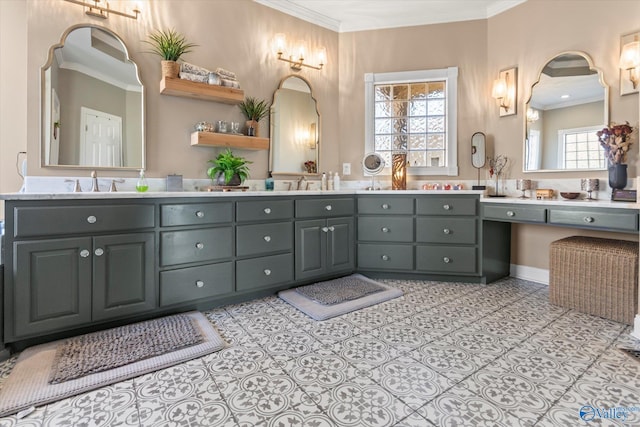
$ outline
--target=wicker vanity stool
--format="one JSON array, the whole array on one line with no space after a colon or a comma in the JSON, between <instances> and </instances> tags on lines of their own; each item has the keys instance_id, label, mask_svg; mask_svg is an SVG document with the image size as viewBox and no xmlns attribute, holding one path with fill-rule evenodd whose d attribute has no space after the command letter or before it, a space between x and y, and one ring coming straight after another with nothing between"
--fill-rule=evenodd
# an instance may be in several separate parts
<instances>
[{"instance_id":1,"label":"wicker vanity stool","mask_svg":"<svg viewBox=\"0 0 640 427\"><path fill-rule=\"evenodd\" d=\"M638 308L638 268L639 246L638 242L582 236L572 236L552 242L550 246L550 303L627 324L632 324Z\"/></svg>"}]
</instances>

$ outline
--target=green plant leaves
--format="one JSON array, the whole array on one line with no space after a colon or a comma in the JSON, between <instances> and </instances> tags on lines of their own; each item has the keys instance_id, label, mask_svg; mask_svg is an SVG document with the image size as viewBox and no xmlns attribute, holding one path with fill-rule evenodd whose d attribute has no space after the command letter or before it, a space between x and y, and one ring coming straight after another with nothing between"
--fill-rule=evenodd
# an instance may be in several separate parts
<instances>
[{"instance_id":1,"label":"green plant leaves","mask_svg":"<svg viewBox=\"0 0 640 427\"><path fill-rule=\"evenodd\" d=\"M143 42L150 44L152 48L149 52L159 55L165 60L172 61L176 61L183 55L192 51L192 48L199 45L187 42L184 36L173 29L169 30L159 30L149 34L149 40Z\"/></svg>"},{"instance_id":2,"label":"green plant leaves","mask_svg":"<svg viewBox=\"0 0 640 427\"><path fill-rule=\"evenodd\" d=\"M259 122L259 120L267 116L269 112L269 106L266 101L262 100L258 100L253 97L248 97L238 105L238 106L247 119Z\"/></svg>"},{"instance_id":3,"label":"green plant leaves","mask_svg":"<svg viewBox=\"0 0 640 427\"><path fill-rule=\"evenodd\" d=\"M231 150L228 147L224 152L220 153L214 160L209 160L208 162L214 165L207 170L207 174L211 179L215 179L218 174L223 174L225 178L225 185L230 182L234 175L238 175L243 182L249 175L249 169L248 164L253 163L241 157L234 156Z\"/></svg>"}]
</instances>

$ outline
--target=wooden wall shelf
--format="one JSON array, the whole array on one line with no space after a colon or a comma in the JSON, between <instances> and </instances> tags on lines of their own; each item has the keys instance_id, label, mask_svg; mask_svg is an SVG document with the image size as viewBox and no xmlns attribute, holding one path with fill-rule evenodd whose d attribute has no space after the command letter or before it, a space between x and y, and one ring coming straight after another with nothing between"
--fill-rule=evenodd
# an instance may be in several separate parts
<instances>
[{"instance_id":1,"label":"wooden wall shelf","mask_svg":"<svg viewBox=\"0 0 640 427\"><path fill-rule=\"evenodd\" d=\"M160 83L160 94L169 95L204 100L212 101L229 104L238 104L244 100L244 91L240 89L202 83L176 78L163 78Z\"/></svg>"},{"instance_id":2,"label":"wooden wall shelf","mask_svg":"<svg viewBox=\"0 0 640 427\"><path fill-rule=\"evenodd\" d=\"M191 135L191 146L198 146L221 147L226 147L253 150L265 150L269 148L269 138L265 138L224 133L206 132L193 132Z\"/></svg>"}]
</instances>

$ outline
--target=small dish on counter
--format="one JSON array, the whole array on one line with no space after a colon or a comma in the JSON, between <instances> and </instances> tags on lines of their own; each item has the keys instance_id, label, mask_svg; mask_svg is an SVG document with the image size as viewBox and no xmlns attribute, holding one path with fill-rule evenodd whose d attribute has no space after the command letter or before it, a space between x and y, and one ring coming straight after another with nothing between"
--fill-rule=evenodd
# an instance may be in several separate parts
<instances>
[{"instance_id":1,"label":"small dish on counter","mask_svg":"<svg viewBox=\"0 0 640 427\"><path fill-rule=\"evenodd\" d=\"M561 192L560 194L562 198L569 200L577 199L581 194L580 192Z\"/></svg>"}]
</instances>

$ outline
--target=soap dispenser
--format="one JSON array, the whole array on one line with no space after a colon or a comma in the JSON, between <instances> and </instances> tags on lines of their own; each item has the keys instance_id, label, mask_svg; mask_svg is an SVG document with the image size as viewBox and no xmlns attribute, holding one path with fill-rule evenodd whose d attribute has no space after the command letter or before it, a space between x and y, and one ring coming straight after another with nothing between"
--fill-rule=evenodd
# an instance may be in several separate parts
<instances>
[{"instance_id":1,"label":"soap dispenser","mask_svg":"<svg viewBox=\"0 0 640 427\"><path fill-rule=\"evenodd\" d=\"M270 170L268 173L268 177L265 181L265 190L268 191L273 191L274 189L274 180L272 176L272 172Z\"/></svg>"},{"instance_id":2,"label":"soap dispenser","mask_svg":"<svg viewBox=\"0 0 640 427\"><path fill-rule=\"evenodd\" d=\"M146 192L148 189L148 185L147 181L145 177L144 169L141 169L139 174L139 178L136 184L136 190L139 192Z\"/></svg>"}]
</instances>

